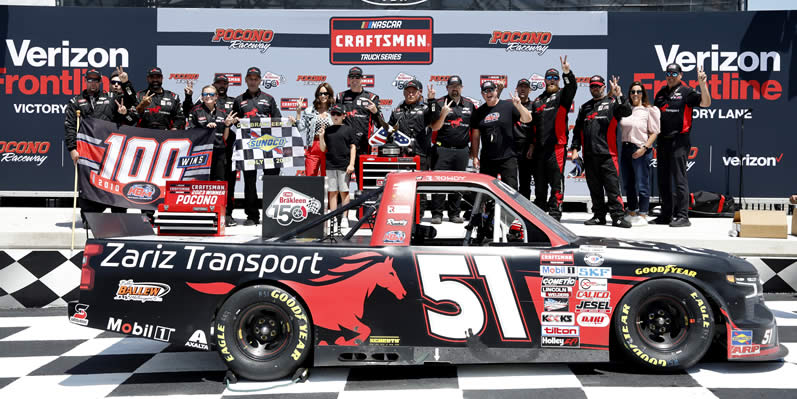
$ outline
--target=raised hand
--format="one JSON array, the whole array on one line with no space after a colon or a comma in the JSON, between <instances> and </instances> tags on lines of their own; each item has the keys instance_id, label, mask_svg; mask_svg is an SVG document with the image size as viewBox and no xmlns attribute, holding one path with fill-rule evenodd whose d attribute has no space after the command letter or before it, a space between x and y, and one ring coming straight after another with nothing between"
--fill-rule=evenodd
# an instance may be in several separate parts
<instances>
[{"instance_id":1,"label":"raised hand","mask_svg":"<svg viewBox=\"0 0 797 399\"><path fill-rule=\"evenodd\" d=\"M616 97L618 97L622 95L622 90L619 84L619 77L615 76L612 76L611 82L612 86L612 94Z\"/></svg>"},{"instance_id":2,"label":"raised hand","mask_svg":"<svg viewBox=\"0 0 797 399\"><path fill-rule=\"evenodd\" d=\"M433 84L428 84L427 87L427 95L429 100L434 100L436 97L436 93Z\"/></svg>"},{"instance_id":3,"label":"raised hand","mask_svg":"<svg viewBox=\"0 0 797 399\"><path fill-rule=\"evenodd\" d=\"M224 121L225 125L229 127L231 125L238 122L238 118L236 118L237 113L235 112L231 112L233 113L228 114Z\"/></svg>"},{"instance_id":4,"label":"raised hand","mask_svg":"<svg viewBox=\"0 0 797 399\"><path fill-rule=\"evenodd\" d=\"M121 102L117 100L114 100L117 105L117 112L122 115L126 115L127 113L127 108L124 106L123 101Z\"/></svg>"},{"instance_id":5,"label":"raised hand","mask_svg":"<svg viewBox=\"0 0 797 399\"><path fill-rule=\"evenodd\" d=\"M207 128L216 128L216 124L215 122L211 122L206 125Z\"/></svg>"},{"instance_id":6,"label":"raised hand","mask_svg":"<svg viewBox=\"0 0 797 399\"><path fill-rule=\"evenodd\" d=\"M298 101L297 112L297 114L299 114L306 108L304 104L305 99L304 97L300 97Z\"/></svg>"},{"instance_id":7,"label":"raised hand","mask_svg":"<svg viewBox=\"0 0 797 399\"><path fill-rule=\"evenodd\" d=\"M698 73L698 79L700 84L705 84L707 80L707 75L704 71L702 64L699 68Z\"/></svg>"},{"instance_id":8,"label":"raised hand","mask_svg":"<svg viewBox=\"0 0 797 399\"><path fill-rule=\"evenodd\" d=\"M442 106L441 112L445 114L448 114L451 110L450 106L453 104L453 100L450 101L446 100L443 107Z\"/></svg>"},{"instance_id":9,"label":"raised hand","mask_svg":"<svg viewBox=\"0 0 797 399\"><path fill-rule=\"evenodd\" d=\"M140 105L143 105L143 107L148 107L152 102L152 97L153 97L155 93L150 93L149 89L147 92L142 98Z\"/></svg>"},{"instance_id":10,"label":"raised hand","mask_svg":"<svg viewBox=\"0 0 797 399\"><path fill-rule=\"evenodd\" d=\"M563 74L569 73L570 71L570 65L567 61L567 54L566 56L565 54L563 59L561 55L560 57L560 61Z\"/></svg>"},{"instance_id":11,"label":"raised hand","mask_svg":"<svg viewBox=\"0 0 797 399\"><path fill-rule=\"evenodd\" d=\"M366 109L370 111L373 114L377 113L378 110L375 104L370 100L368 100L368 104L366 107Z\"/></svg>"},{"instance_id":12,"label":"raised hand","mask_svg":"<svg viewBox=\"0 0 797 399\"><path fill-rule=\"evenodd\" d=\"M512 101L515 106L517 106L521 104L521 100L518 95L517 90L515 90L512 95Z\"/></svg>"},{"instance_id":13,"label":"raised hand","mask_svg":"<svg viewBox=\"0 0 797 399\"><path fill-rule=\"evenodd\" d=\"M116 70L120 79L122 83L126 83L129 79L128 78L128 74L125 72L124 71L122 66L118 66Z\"/></svg>"},{"instance_id":14,"label":"raised hand","mask_svg":"<svg viewBox=\"0 0 797 399\"><path fill-rule=\"evenodd\" d=\"M193 81L189 81L191 80L187 81L185 89L184 89L186 97L191 97L193 93Z\"/></svg>"}]
</instances>

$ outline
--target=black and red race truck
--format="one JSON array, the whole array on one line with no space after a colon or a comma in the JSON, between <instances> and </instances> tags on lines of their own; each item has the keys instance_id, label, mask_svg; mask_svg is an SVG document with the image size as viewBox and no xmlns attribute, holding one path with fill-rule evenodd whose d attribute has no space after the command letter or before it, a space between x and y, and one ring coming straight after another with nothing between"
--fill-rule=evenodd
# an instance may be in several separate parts
<instances>
[{"instance_id":1,"label":"black and red race truck","mask_svg":"<svg viewBox=\"0 0 797 399\"><path fill-rule=\"evenodd\" d=\"M248 379L267 380L291 375L299 366L406 365L430 363L601 362L621 358L661 371L691 367L714 345L726 352L728 360L772 360L784 357L789 351L779 343L775 318L765 303L757 270L747 261L725 253L652 242L577 236L505 184L488 176L462 172L390 173L381 188L364 193L350 204L314 222L304 223L276 238L248 237L177 237L143 236L90 239L85 246L79 300L70 304L68 318L74 323L218 353L233 372ZM467 210L465 223L432 226L421 222L417 208L419 195L461 196ZM297 239L298 234L350 209L361 209L361 218L345 235L332 233L320 239Z\"/></svg>"}]
</instances>

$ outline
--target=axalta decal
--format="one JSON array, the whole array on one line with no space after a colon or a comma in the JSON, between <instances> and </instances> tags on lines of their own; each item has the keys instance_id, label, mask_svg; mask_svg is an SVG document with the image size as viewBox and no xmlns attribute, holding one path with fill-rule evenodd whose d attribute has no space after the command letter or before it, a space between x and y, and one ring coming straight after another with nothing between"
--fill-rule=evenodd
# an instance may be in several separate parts
<instances>
[{"instance_id":1,"label":"axalta decal","mask_svg":"<svg viewBox=\"0 0 797 399\"><path fill-rule=\"evenodd\" d=\"M223 43L228 45L228 49L246 49L259 50L260 53L264 53L271 47L271 43L275 35L274 31L269 29L251 29L229 28L217 28L212 38L212 42L217 43Z\"/></svg>"},{"instance_id":2,"label":"axalta decal","mask_svg":"<svg viewBox=\"0 0 797 399\"><path fill-rule=\"evenodd\" d=\"M124 243L118 243L108 242L106 250L110 252L101 259L99 267L147 268L152 269L169 270L182 268L186 270L205 270L217 272L234 272L257 273L259 278L275 273L290 274L320 274L319 263L323 258L316 252L308 256L280 255L265 253L246 253L234 252L230 253L206 251L206 247L197 245L187 245L177 250L169 250L163 249L163 244L158 244L153 248L142 250L127 247ZM187 257L187 261L176 262L174 258L183 259Z\"/></svg>"},{"instance_id":3,"label":"axalta decal","mask_svg":"<svg viewBox=\"0 0 797 399\"><path fill-rule=\"evenodd\" d=\"M552 33L547 31L535 32L524 31L494 30L488 43L492 45L506 46L506 51L515 51L534 52L542 56L548 49L552 40Z\"/></svg>"},{"instance_id":4,"label":"axalta decal","mask_svg":"<svg viewBox=\"0 0 797 399\"><path fill-rule=\"evenodd\" d=\"M51 145L49 141L0 141L0 162L10 162L33 163L40 167L47 159L49 150Z\"/></svg>"},{"instance_id":5,"label":"axalta decal","mask_svg":"<svg viewBox=\"0 0 797 399\"><path fill-rule=\"evenodd\" d=\"M223 76L227 77L229 84L229 86L240 86L242 83L242 75L239 73L215 73L214 75L214 79L219 76Z\"/></svg>"},{"instance_id":6,"label":"axalta decal","mask_svg":"<svg viewBox=\"0 0 797 399\"><path fill-rule=\"evenodd\" d=\"M185 344L184 346L204 350L209 350L208 346L205 332L202 330L196 330Z\"/></svg>"},{"instance_id":7,"label":"axalta decal","mask_svg":"<svg viewBox=\"0 0 797 399\"><path fill-rule=\"evenodd\" d=\"M321 200L312 197L289 187L284 187L271 202L266 210L265 216L275 220L282 226L286 226L306 220L309 215L314 214L320 214L322 206Z\"/></svg>"},{"instance_id":8,"label":"axalta decal","mask_svg":"<svg viewBox=\"0 0 797 399\"><path fill-rule=\"evenodd\" d=\"M158 325L146 324L139 324L137 321L132 324L121 319L117 319L113 317L109 317L106 330L120 332L125 334L129 334L157 340L169 343L171 334L177 329Z\"/></svg>"},{"instance_id":9,"label":"axalta decal","mask_svg":"<svg viewBox=\"0 0 797 399\"><path fill-rule=\"evenodd\" d=\"M298 75L296 81L301 83L305 85L317 85L326 81L327 79L327 75Z\"/></svg>"},{"instance_id":10,"label":"axalta decal","mask_svg":"<svg viewBox=\"0 0 797 399\"><path fill-rule=\"evenodd\" d=\"M163 283L149 282L135 282L132 280L121 280L115 296L113 300L131 301L146 302L150 301L155 302L162 302L165 295L169 293L171 289L169 285Z\"/></svg>"},{"instance_id":11,"label":"axalta decal","mask_svg":"<svg viewBox=\"0 0 797 399\"><path fill-rule=\"evenodd\" d=\"M431 17L370 17L366 18L332 17L330 21L330 63L335 64L431 64L433 57L433 21Z\"/></svg>"},{"instance_id":12,"label":"axalta decal","mask_svg":"<svg viewBox=\"0 0 797 399\"><path fill-rule=\"evenodd\" d=\"M664 266L654 266L638 268L634 271L636 275L654 274L676 274L683 275L689 277L696 277L697 272L692 270L680 267L673 265L668 265Z\"/></svg>"}]
</instances>

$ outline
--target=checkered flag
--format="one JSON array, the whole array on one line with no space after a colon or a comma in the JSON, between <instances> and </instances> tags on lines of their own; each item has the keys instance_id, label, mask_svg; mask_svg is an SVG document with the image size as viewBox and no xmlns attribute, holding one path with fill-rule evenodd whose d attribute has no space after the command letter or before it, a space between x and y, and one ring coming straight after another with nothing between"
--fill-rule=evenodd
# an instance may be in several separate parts
<instances>
[{"instance_id":1,"label":"checkered flag","mask_svg":"<svg viewBox=\"0 0 797 399\"><path fill-rule=\"evenodd\" d=\"M271 169L280 168L303 167L305 161L304 142L296 127L292 124L288 118L267 118L253 117L246 119L241 119L239 125L233 127L236 137L232 158L234 170L240 170L249 171L259 169Z\"/></svg>"}]
</instances>

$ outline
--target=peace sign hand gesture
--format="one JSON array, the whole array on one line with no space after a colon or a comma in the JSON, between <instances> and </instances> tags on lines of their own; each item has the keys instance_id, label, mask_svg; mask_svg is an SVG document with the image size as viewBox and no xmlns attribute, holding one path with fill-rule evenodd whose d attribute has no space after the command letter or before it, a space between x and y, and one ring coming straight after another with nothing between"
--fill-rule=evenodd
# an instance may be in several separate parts
<instances>
[{"instance_id":1,"label":"peace sign hand gesture","mask_svg":"<svg viewBox=\"0 0 797 399\"><path fill-rule=\"evenodd\" d=\"M117 73L120 79L123 84L127 82L128 82L128 74L125 72L124 71L122 66L118 66L116 70Z\"/></svg>"},{"instance_id":2,"label":"peace sign hand gesture","mask_svg":"<svg viewBox=\"0 0 797 399\"><path fill-rule=\"evenodd\" d=\"M512 101L515 106L517 106L521 104L521 100L518 95L517 90L515 90L512 95Z\"/></svg>"},{"instance_id":3,"label":"peace sign hand gesture","mask_svg":"<svg viewBox=\"0 0 797 399\"><path fill-rule=\"evenodd\" d=\"M567 61L567 54L566 56L565 54L563 59L561 55L560 57L560 61L562 69L562 73L565 74L570 73L570 65Z\"/></svg>"},{"instance_id":4,"label":"peace sign hand gesture","mask_svg":"<svg viewBox=\"0 0 797 399\"><path fill-rule=\"evenodd\" d=\"M618 97L622 96L622 90L619 84L619 77L615 76L612 76L611 82L612 86L612 94L614 97Z\"/></svg>"},{"instance_id":5,"label":"peace sign hand gesture","mask_svg":"<svg viewBox=\"0 0 797 399\"><path fill-rule=\"evenodd\" d=\"M704 71L703 66L700 66L698 72L698 79L700 84L705 84L707 80L707 75Z\"/></svg>"},{"instance_id":6,"label":"peace sign hand gesture","mask_svg":"<svg viewBox=\"0 0 797 399\"><path fill-rule=\"evenodd\" d=\"M231 112L233 113L228 114L224 121L225 125L229 127L230 126L233 124L238 122L238 118L236 118L237 113L235 112Z\"/></svg>"},{"instance_id":7,"label":"peace sign hand gesture","mask_svg":"<svg viewBox=\"0 0 797 399\"><path fill-rule=\"evenodd\" d=\"M433 84L429 84L428 86L427 84L428 98L430 100L434 100L436 97L436 93Z\"/></svg>"},{"instance_id":8,"label":"peace sign hand gesture","mask_svg":"<svg viewBox=\"0 0 797 399\"><path fill-rule=\"evenodd\" d=\"M142 97L140 104L143 107L148 107L152 102L152 97L153 97L155 93L150 93L149 89L146 94Z\"/></svg>"},{"instance_id":9,"label":"peace sign hand gesture","mask_svg":"<svg viewBox=\"0 0 797 399\"><path fill-rule=\"evenodd\" d=\"M453 100L450 101L446 100L443 107L442 106L441 112L444 114L448 114L451 110L450 106L453 104Z\"/></svg>"},{"instance_id":10,"label":"peace sign hand gesture","mask_svg":"<svg viewBox=\"0 0 797 399\"><path fill-rule=\"evenodd\" d=\"M117 111L120 115L126 115L128 111L126 107L124 106L123 101L121 102L117 100L114 100L117 105L118 108Z\"/></svg>"},{"instance_id":11,"label":"peace sign hand gesture","mask_svg":"<svg viewBox=\"0 0 797 399\"><path fill-rule=\"evenodd\" d=\"M191 80L187 81L185 89L184 89L186 97L191 97L193 93L193 81L189 81Z\"/></svg>"}]
</instances>

